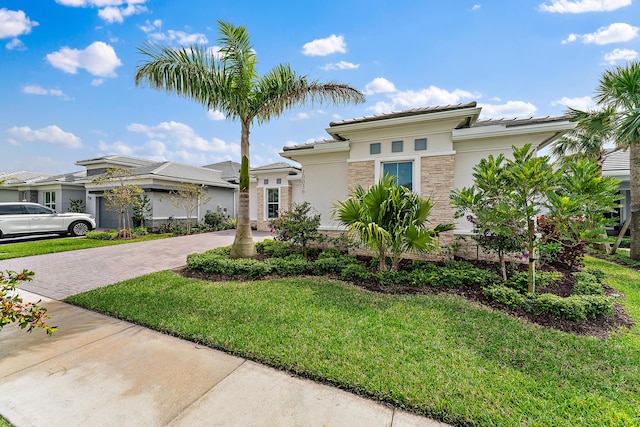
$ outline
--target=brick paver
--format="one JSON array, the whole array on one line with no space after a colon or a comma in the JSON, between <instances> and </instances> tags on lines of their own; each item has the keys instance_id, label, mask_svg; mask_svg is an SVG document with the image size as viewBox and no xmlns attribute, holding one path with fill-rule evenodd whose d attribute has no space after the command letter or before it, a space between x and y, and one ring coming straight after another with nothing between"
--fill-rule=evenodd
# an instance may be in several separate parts
<instances>
[{"instance_id":1,"label":"brick paver","mask_svg":"<svg viewBox=\"0 0 640 427\"><path fill-rule=\"evenodd\" d=\"M22 289L57 300L62 300L68 296L114 283L158 271L180 267L186 263L186 256L191 253L201 252L214 248L232 244L236 230L227 230L222 232L207 233L119 245L4 260L0 260L0 271L9 270L20 271L24 269L35 271L34 280L20 285ZM269 233L254 232L254 240L259 241L269 236Z\"/></svg>"}]
</instances>

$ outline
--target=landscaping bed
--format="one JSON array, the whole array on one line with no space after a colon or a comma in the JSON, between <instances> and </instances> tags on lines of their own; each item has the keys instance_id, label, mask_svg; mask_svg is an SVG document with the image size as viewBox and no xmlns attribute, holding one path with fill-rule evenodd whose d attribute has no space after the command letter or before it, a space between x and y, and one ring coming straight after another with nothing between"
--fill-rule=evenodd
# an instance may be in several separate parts
<instances>
[{"instance_id":1,"label":"landscaping bed","mask_svg":"<svg viewBox=\"0 0 640 427\"><path fill-rule=\"evenodd\" d=\"M630 327L634 324L618 300L625 295L605 284L603 272L593 269L582 272L571 270L560 265L543 265L537 275L539 282L539 294L526 294L526 265L516 264L511 266L510 280L504 282L498 277L499 265L488 262L453 261L448 263L437 263L403 260L398 271L375 271L376 260L370 257L346 255L334 250L323 252L314 250L308 260L297 254L293 246L285 242L265 241L257 245L259 257L254 260L232 260L228 258L228 248L218 249L201 254L193 254L188 257L187 266L176 270L180 275L210 281L275 279L296 275L318 275L347 281L369 291L386 294L421 294L446 293L460 296L474 302L534 323L566 332L603 338L619 327Z\"/></svg>"}]
</instances>

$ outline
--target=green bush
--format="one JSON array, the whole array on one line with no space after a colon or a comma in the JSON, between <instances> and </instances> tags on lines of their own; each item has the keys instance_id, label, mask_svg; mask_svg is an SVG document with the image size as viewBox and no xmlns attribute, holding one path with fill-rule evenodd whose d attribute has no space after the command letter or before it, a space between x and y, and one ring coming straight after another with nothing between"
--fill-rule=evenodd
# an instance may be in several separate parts
<instances>
[{"instance_id":1,"label":"green bush","mask_svg":"<svg viewBox=\"0 0 640 427\"><path fill-rule=\"evenodd\" d=\"M342 280L354 282L367 282L371 281L374 276L366 267L361 264L349 264L341 271L340 276Z\"/></svg>"},{"instance_id":2,"label":"green bush","mask_svg":"<svg viewBox=\"0 0 640 427\"><path fill-rule=\"evenodd\" d=\"M277 241L268 239L261 242L257 242L255 245L258 253L263 253L270 257L281 258L285 258L285 257L295 253L299 253L292 245L290 242Z\"/></svg>"},{"instance_id":3,"label":"green bush","mask_svg":"<svg viewBox=\"0 0 640 427\"><path fill-rule=\"evenodd\" d=\"M131 236L135 238L145 236L149 234L148 230L146 227L142 226L140 227L138 227L131 229Z\"/></svg>"},{"instance_id":4,"label":"green bush","mask_svg":"<svg viewBox=\"0 0 640 427\"><path fill-rule=\"evenodd\" d=\"M325 256L323 251L313 265L313 270L316 275L332 274L339 275L343 269L347 266L358 262L354 256L348 255L341 255L334 257Z\"/></svg>"},{"instance_id":5,"label":"green bush","mask_svg":"<svg viewBox=\"0 0 640 427\"><path fill-rule=\"evenodd\" d=\"M263 263L269 266L273 273L285 276L300 275L308 274L313 272L313 263L308 262L305 258L300 255L293 255L285 258L269 258Z\"/></svg>"},{"instance_id":6,"label":"green bush","mask_svg":"<svg viewBox=\"0 0 640 427\"><path fill-rule=\"evenodd\" d=\"M115 240L118 236L118 231L88 231L85 235L86 239L101 240Z\"/></svg>"},{"instance_id":7,"label":"green bush","mask_svg":"<svg viewBox=\"0 0 640 427\"><path fill-rule=\"evenodd\" d=\"M381 271L376 274L379 284L383 286L399 286L408 285L412 283L411 275L409 272L401 271Z\"/></svg>"},{"instance_id":8,"label":"green bush","mask_svg":"<svg viewBox=\"0 0 640 427\"><path fill-rule=\"evenodd\" d=\"M493 285L482 289L485 296L510 308L515 309L522 307L525 303L526 297L516 289L502 285Z\"/></svg>"},{"instance_id":9,"label":"green bush","mask_svg":"<svg viewBox=\"0 0 640 427\"><path fill-rule=\"evenodd\" d=\"M225 222L224 218L220 213L216 212L212 212L208 211L204 217L204 223L210 227L215 230L219 230L223 228Z\"/></svg>"},{"instance_id":10,"label":"green bush","mask_svg":"<svg viewBox=\"0 0 640 427\"><path fill-rule=\"evenodd\" d=\"M537 271L535 277L536 285L537 289L541 289L558 281L562 278L562 274L558 272L553 272ZM528 289L528 272L516 272L509 280L507 285L522 292L526 292Z\"/></svg>"},{"instance_id":11,"label":"green bush","mask_svg":"<svg viewBox=\"0 0 640 427\"><path fill-rule=\"evenodd\" d=\"M602 295L605 293L602 285L596 276L590 273L584 272L578 272L571 274L575 277L577 281L573 289L573 295Z\"/></svg>"},{"instance_id":12,"label":"green bush","mask_svg":"<svg viewBox=\"0 0 640 427\"><path fill-rule=\"evenodd\" d=\"M606 274L602 269L596 268L589 268L585 269L585 272L590 274L594 276L600 284L601 283L602 283L606 276Z\"/></svg>"},{"instance_id":13,"label":"green bush","mask_svg":"<svg viewBox=\"0 0 640 427\"><path fill-rule=\"evenodd\" d=\"M600 316L608 316L613 314L613 300L603 295L572 295L568 297L562 297L552 294L523 294L512 288L505 286L498 285L485 288L484 293L487 297L508 307L514 309L522 307L525 311L537 314L552 314L564 319L575 321L581 321L589 319L594 319Z\"/></svg>"}]
</instances>

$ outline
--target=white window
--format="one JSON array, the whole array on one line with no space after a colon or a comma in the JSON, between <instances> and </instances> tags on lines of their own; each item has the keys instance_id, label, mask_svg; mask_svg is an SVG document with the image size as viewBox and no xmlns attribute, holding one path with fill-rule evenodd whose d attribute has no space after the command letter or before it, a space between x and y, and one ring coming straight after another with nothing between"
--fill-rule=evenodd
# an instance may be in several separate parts
<instances>
[{"instance_id":1,"label":"white window","mask_svg":"<svg viewBox=\"0 0 640 427\"><path fill-rule=\"evenodd\" d=\"M266 208L267 218L270 219L277 218L279 210L280 210L279 205L279 188L266 188Z\"/></svg>"},{"instance_id":2,"label":"white window","mask_svg":"<svg viewBox=\"0 0 640 427\"><path fill-rule=\"evenodd\" d=\"M47 191L45 192L44 193L44 205L54 210L56 209L56 192L52 191Z\"/></svg>"},{"instance_id":3,"label":"white window","mask_svg":"<svg viewBox=\"0 0 640 427\"><path fill-rule=\"evenodd\" d=\"M413 191L413 161L405 161L403 162L388 162L382 163L382 174L385 175L387 174L393 176L397 185L406 187L408 189Z\"/></svg>"}]
</instances>

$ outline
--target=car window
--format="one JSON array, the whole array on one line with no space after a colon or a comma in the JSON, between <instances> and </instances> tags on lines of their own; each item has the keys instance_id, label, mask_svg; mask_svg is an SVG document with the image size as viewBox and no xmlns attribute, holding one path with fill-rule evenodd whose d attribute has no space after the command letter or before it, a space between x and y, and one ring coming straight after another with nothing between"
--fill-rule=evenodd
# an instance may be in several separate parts
<instances>
[{"instance_id":1,"label":"car window","mask_svg":"<svg viewBox=\"0 0 640 427\"><path fill-rule=\"evenodd\" d=\"M55 213L51 210L45 207L40 206L26 205L27 212L30 214L52 214Z\"/></svg>"},{"instance_id":2,"label":"car window","mask_svg":"<svg viewBox=\"0 0 640 427\"><path fill-rule=\"evenodd\" d=\"M25 214L27 213L23 208L21 205L0 205L0 215L16 215Z\"/></svg>"}]
</instances>

